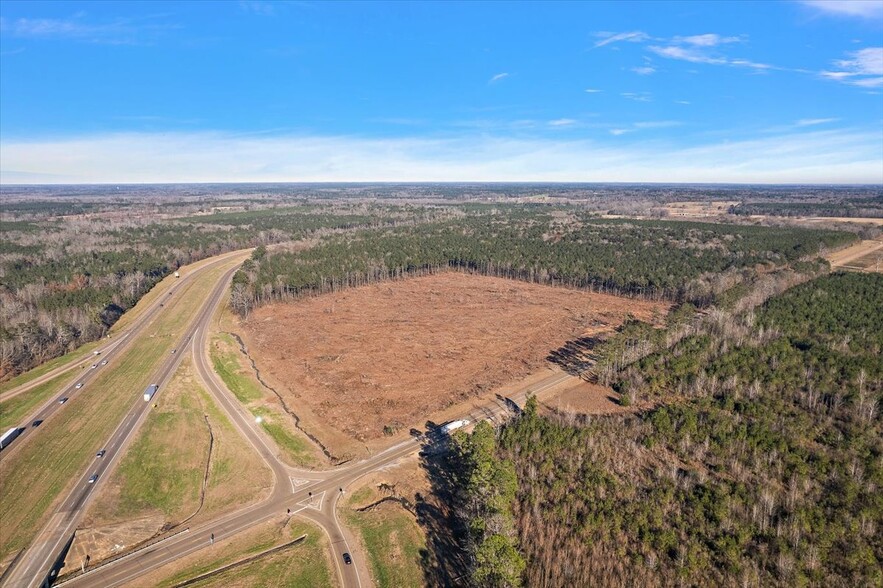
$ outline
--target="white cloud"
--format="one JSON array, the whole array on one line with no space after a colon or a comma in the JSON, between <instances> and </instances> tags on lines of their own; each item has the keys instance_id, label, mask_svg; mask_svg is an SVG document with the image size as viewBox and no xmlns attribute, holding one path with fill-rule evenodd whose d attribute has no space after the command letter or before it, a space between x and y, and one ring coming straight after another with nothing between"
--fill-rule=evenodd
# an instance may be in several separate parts
<instances>
[{"instance_id":1,"label":"white cloud","mask_svg":"<svg viewBox=\"0 0 883 588\"><path fill-rule=\"evenodd\" d=\"M690 101L682 100L676 100L675 102L676 104L685 105L691 105L691 103Z\"/></svg>"},{"instance_id":2,"label":"white cloud","mask_svg":"<svg viewBox=\"0 0 883 588\"><path fill-rule=\"evenodd\" d=\"M641 102L652 102L652 95L648 92L625 92L620 94L621 96L630 100Z\"/></svg>"},{"instance_id":3,"label":"white cloud","mask_svg":"<svg viewBox=\"0 0 883 588\"><path fill-rule=\"evenodd\" d=\"M619 136L630 132L633 132L633 129L618 128L614 128L609 130L609 133L615 136Z\"/></svg>"},{"instance_id":4,"label":"white cloud","mask_svg":"<svg viewBox=\"0 0 883 588\"><path fill-rule=\"evenodd\" d=\"M584 92L592 94L593 93L600 93L603 91L599 89L589 88L588 88L584 90L586 91Z\"/></svg>"},{"instance_id":5,"label":"white cloud","mask_svg":"<svg viewBox=\"0 0 883 588\"><path fill-rule=\"evenodd\" d=\"M221 133L129 133L50 140L2 140L3 166L0 183L79 183L371 181L581 181L793 183L883 183L883 145L880 141L880 128L793 132L744 141L725 141L686 147L662 140L620 145L587 140L524 139L469 133L457 137L372 139L337 136L246 136Z\"/></svg>"},{"instance_id":6,"label":"white cloud","mask_svg":"<svg viewBox=\"0 0 883 588\"><path fill-rule=\"evenodd\" d=\"M656 68L649 66L643 66L639 67L630 68L632 69L630 70L639 75L650 75L656 72Z\"/></svg>"},{"instance_id":7,"label":"white cloud","mask_svg":"<svg viewBox=\"0 0 883 588\"><path fill-rule=\"evenodd\" d=\"M93 43L117 45L134 44L145 41L153 35L181 27L172 24L157 22L155 16L138 19L120 18L104 22L87 22L79 15L70 19L22 18L11 20L0 18L0 32L16 38L45 39L61 39Z\"/></svg>"},{"instance_id":8,"label":"white cloud","mask_svg":"<svg viewBox=\"0 0 883 588\"><path fill-rule=\"evenodd\" d=\"M548 123L549 126L556 127L563 127L572 126L577 123L577 120L568 118L559 118L561 119L550 120Z\"/></svg>"},{"instance_id":9,"label":"white cloud","mask_svg":"<svg viewBox=\"0 0 883 588\"><path fill-rule=\"evenodd\" d=\"M609 32L599 32L594 34L601 39L594 44L595 49L612 43L621 42L628 42L639 43L649 40L650 38L646 33L639 31L634 31L630 32L615 33Z\"/></svg>"},{"instance_id":10,"label":"white cloud","mask_svg":"<svg viewBox=\"0 0 883 588\"><path fill-rule=\"evenodd\" d=\"M838 60L833 62L837 69L833 71L821 71L820 75L826 78L861 87L878 87L883 86L883 47L869 47L848 54L851 58Z\"/></svg>"},{"instance_id":11,"label":"white cloud","mask_svg":"<svg viewBox=\"0 0 883 588\"><path fill-rule=\"evenodd\" d=\"M840 16L857 17L869 19L883 19L883 0L805 0L801 3L816 9L820 12Z\"/></svg>"},{"instance_id":12,"label":"white cloud","mask_svg":"<svg viewBox=\"0 0 883 588\"><path fill-rule=\"evenodd\" d=\"M275 13L275 7L273 3L265 1L255 0L240 0L239 5L241 10L245 12L261 16L273 16Z\"/></svg>"},{"instance_id":13,"label":"white cloud","mask_svg":"<svg viewBox=\"0 0 883 588\"><path fill-rule=\"evenodd\" d=\"M639 122L633 123L633 127L637 129L647 129L668 128L682 125L681 121L666 120L664 121L649 121Z\"/></svg>"},{"instance_id":14,"label":"white cloud","mask_svg":"<svg viewBox=\"0 0 883 588\"><path fill-rule=\"evenodd\" d=\"M839 121L839 118L816 118L812 119L801 119L796 122L796 126L801 127L821 125Z\"/></svg>"},{"instance_id":15,"label":"white cloud","mask_svg":"<svg viewBox=\"0 0 883 588\"><path fill-rule=\"evenodd\" d=\"M495 74L487 83L492 84L502 80L508 77L509 77L510 74L506 72L502 72L502 73Z\"/></svg>"},{"instance_id":16,"label":"white cloud","mask_svg":"<svg viewBox=\"0 0 883 588\"><path fill-rule=\"evenodd\" d=\"M672 42L679 43L684 43L697 46L708 47L716 46L722 44L740 42L742 39L738 37L725 37L715 34L703 34L684 37L675 37Z\"/></svg>"}]
</instances>

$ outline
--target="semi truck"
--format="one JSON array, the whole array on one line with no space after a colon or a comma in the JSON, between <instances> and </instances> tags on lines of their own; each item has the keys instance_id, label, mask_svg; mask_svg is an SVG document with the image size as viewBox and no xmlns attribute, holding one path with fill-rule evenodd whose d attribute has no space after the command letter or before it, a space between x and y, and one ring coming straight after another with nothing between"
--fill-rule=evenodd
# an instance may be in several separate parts
<instances>
[{"instance_id":1,"label":"semi truck","mask_svg":"<svg viewBox=\"0 0 883 588\"><path fill-rule=\"evenodd\" d=\"M13 427L4 433L0 438L0 450L6 447L21 433L23 429L17 427Z\"/></svg>"},{"instance_id":2,"label":"semi truck","mask_svg":"<svg viewBox=\"0 0 883 588\"><path fill-rule=\"evenodd\" d=\"M449 435L455 430L466 426L470 424L470 421L466 419L462 419L449 422L441 426L442 432Z\"/></svg>"},{"instance_id":3,"label":"semi truck","mask_svg":"<svg viewBox=\"0 0 883 588\"><path fill-rule=\"evenodd\" d=\"M152 384L147 387L144 393L144 401L149 402L157 391L158 389L158 384Z\"/></svg>"}]
</instances>

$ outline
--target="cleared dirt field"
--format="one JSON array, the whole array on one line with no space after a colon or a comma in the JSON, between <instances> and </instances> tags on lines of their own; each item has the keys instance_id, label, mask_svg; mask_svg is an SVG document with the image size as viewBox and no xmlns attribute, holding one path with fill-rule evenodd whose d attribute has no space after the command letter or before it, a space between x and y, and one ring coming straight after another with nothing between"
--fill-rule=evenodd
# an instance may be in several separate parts
<instances>
[{"instance_id":1,"label":"cleared dirt field","mask_svg":"<svg viewBox=\"0 0 883 588\"><path fill-rule=\"evenodd\" d=\"M730 208L739 204L739 201L707 201L703 202L695 201L687 202L671 202L666 204L665 207L670 217L699 217L718 216L727 214Z\"/></svg>"},{"instance_id":2,"label":"cleared dirt field","mask_svg":"<svg viewBox=\"0 0 883 588\"><path fill-rule=\"evenodd\" d=\"M486 394L499 385L520 379L546 365L548 354L573 338L610 332L630 313L643 320L653 320L665 314L667 305L494 278L452 272L368 286L286 304L272 305L259 309L239 328L258 368L318 437L343 435L363 443L411 426L421 426L435 413L453 405Z\"/></svg>"},{"instance_id":3,"label":"cleared dirt field","mask_svg":"<svg viewBox=\"0 0 883 588\"><path fill-rule=\"evenodd\" d=\"M881 271L878 265L878 261L883 251L883 241L873 240L864 240L859 243L832 253L827 258L833 268L852 269L856 269L868 271Z\"/></svg>"}]
</instances>

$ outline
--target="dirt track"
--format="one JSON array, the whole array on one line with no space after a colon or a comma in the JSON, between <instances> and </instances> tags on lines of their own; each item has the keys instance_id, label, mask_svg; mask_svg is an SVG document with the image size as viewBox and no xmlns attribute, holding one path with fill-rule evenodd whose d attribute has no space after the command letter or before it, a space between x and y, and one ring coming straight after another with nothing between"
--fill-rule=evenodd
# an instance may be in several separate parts
<instances>
[{"instance_id":1,"label":"dirt track","mask_svg":"<svg viewBox=\"0 0 883 588\"><path fill-rule=\"evenodd\" d=\"M834 268L867 269L862 266L862 268L853 268L852 265L859 260L868 256L883 249L883 241L875 240L864 240L859 243L833 253L826 257ZM870 265L868 271L874 271L875 266ZM869 257L869 265L872 260Z\"/></svg>"},{"instance_id":2,"label":"dirt track","mask_svg":"<svg viewBox=\"0 0 883 588\"><path fill-rule=\"evenodd\" d=\"M357 288L285 305L273 305L256 310L241 330L261 372L266 373L294 408L320 430L324 427L361 441L382 437L384 426L419 426L434 412L489 391L496 386L519 379L545 365L548 353L574 337L608 332L621 323L629 312L646 321L665 313L667 305L459 273L449 273Z\"/></svg>"}]
</instances>

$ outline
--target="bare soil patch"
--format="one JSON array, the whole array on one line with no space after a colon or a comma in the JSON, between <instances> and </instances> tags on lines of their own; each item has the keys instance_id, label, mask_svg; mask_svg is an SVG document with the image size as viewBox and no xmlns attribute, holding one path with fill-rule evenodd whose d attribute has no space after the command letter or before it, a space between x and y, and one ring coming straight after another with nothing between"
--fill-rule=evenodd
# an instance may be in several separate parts
<instances>
[{"instance_id":1,"label":"bare soil patch","mask_svg":"<svg viewBox=\"0 0 883 588\"><path fill-rule=\"evenodd\" d=\"M878 261L883 253L883 241L873 240L864 240L859 243L835 252L827 256L828 260L834 268L863 269L874 271L878 268Z\"/></svg>"},{"instance_id":2,"label":"bare soil patch","mask_svg":"<svg viewBox=\"0 0 883 588\"><path fill-rule=\"evenodd\" d=\"M588 415L616 414L636 412L636 407L623 406L617 401L618 395L611 389L601 385L584 381L570 384L558 394L540 403L544 406L563 414Z\"/></svg>"},{"instance_id":3,"label":"bare soil patch","mask_svg":"<svg viewBox=\"0 0 883 588\"><path fill-rule=\"evenodd\" d=\"M362 442L381 439L393 429L423 425L433 413L485 394L505 383L516 381L548 365L547 355L573 338L600 335L617 327L630 314L649 322L665 314L668 305L456 272L440 274L367 286L287 304L270 305L257 310L239 328L257 366L314 434L333 445L341 437Z\"/></svg>"}]
</instances>

